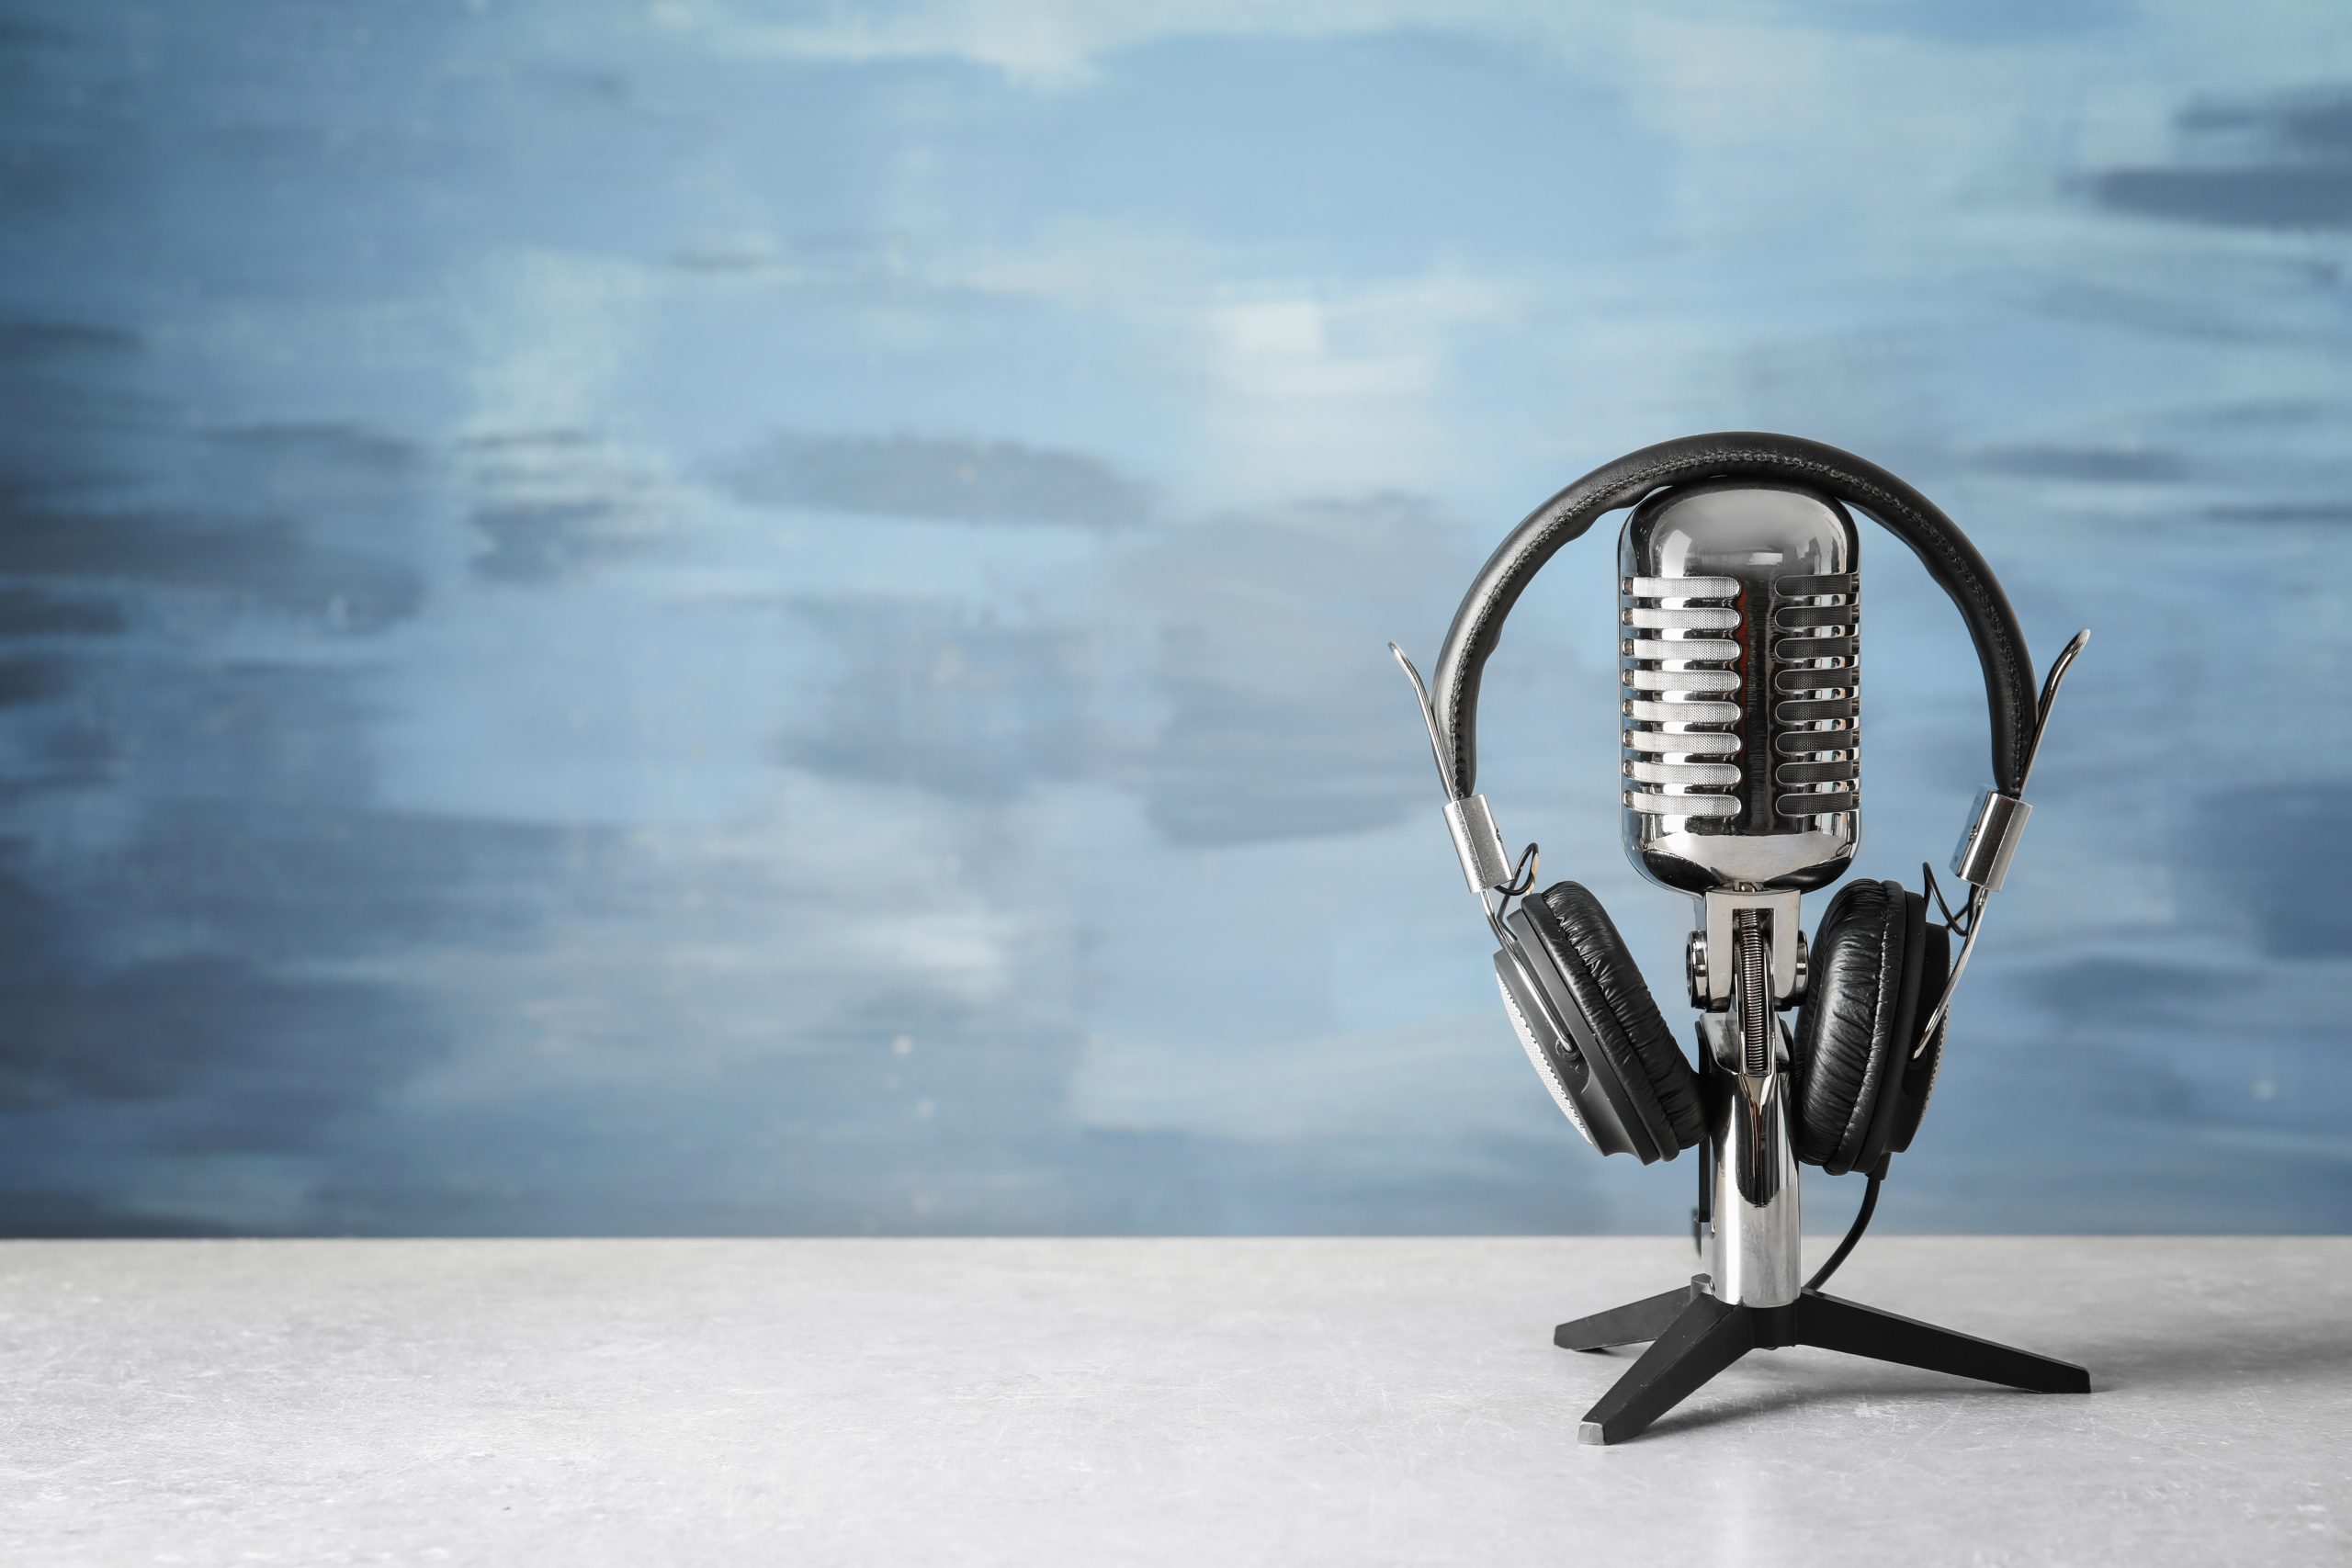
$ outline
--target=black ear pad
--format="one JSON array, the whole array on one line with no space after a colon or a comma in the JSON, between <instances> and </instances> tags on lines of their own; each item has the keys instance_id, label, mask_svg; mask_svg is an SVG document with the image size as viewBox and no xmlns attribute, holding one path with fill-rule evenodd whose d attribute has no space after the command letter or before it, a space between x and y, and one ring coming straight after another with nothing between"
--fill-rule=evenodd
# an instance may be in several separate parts
<instances>
[{"instance_id":1,"label":"black ear pad","mask_svg":"<svg viewBox=\"0 0 2352 1568\"><path fill-rule=\"evenodd\" d=\"M1807 992L1800 1012L1795 1046L1798 1157L1838 1175L1856 1168L1875 1141L1881 1097L1907 1034L1917 995L1917 961L1924 938L1924 901L1894 882L1856 881L1834 897L1812 948Z\"/></svg>"},{"instance_id":2,"label":"black ear pad","mask_svg":"<svg viewBox=\"0 0 2352 1568\"><path fill-rule=\"evenodd\" d=\"M1948 926L1924 920L1924 899L1916 894L1908 896L1920 905L1924 936L1916 945L1917 1001L1906 1010L1906 1020L1898 1046L1897 1070L1882 1094L1884 1134L1862 1168L1875 1165L1883 1155L1906 1151L1916 1135L1935 1085L1949 1024L1940 1022L1932 1040L1916 1058L1909 1055L1917 1043L1918 1026L1938 1005L1950 983L1951 935Z\"/></svg>"},{"instance_id":3,"label":"black ear pad","mask_svg":"<svg viewBox=\"0 0 2352 1568\"><path fill-rule=\"evenodd\" d=\"M1593 1046L1667 1159L1699 1142L1702 1124L1695 1070L1680 1051L1606 910L1589 891L1573 882L1561 882L1521 906L1527 916L1524 929L1537 938L1583 1021L1589 1025Z\"/></svg>"}]
</instances>

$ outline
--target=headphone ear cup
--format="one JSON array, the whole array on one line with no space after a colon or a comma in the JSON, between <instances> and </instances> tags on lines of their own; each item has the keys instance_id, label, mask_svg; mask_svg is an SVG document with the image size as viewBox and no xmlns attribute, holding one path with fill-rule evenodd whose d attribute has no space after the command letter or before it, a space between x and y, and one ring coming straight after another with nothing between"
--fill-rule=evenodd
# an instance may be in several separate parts
<instances>
[{"instance_id":1,"label":"headphone ear cup","mask_svg":"<svg viewBox=\"0 0 2352 1568\"><path fill-rule=\"evenodd\" d=\"M1595 1049L1667 1158L1698 1143L1702 1124L1696 1073L1678 1044L1609 915L1592 893L1575 882L1561 882L1522 906L1526 930L1535 936L1556 968L1575 1008L1591 1032Z\"/></svg>"},{"instance_id":2,"label":"headphone ear cup","mask_svg":"<svg viewBox=\"0 0 2352 1568\"><path fill-rule=\"evenodd\" d=\"M1798 1157L1837 1175L1875 1164L1885 1136L1879 1125L1880 1094L1901 1067L1895 1063L1917 996L1916 963L1925 903L1894 882L1857 881L1839 891L1823 919L1812 955L1806 997L1801 1008L1795 1046Z\"/></svg>"}]
</instances>

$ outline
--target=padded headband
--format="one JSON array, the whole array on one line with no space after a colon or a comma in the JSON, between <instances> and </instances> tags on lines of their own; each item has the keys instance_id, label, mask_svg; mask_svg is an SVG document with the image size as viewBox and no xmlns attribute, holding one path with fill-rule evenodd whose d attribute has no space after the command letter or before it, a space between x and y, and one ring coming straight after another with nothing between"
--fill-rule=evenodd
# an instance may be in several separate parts
<instances>
[{"instance_id":1,"label":"padded headband","mask_svg":"<svg viewBox=\"0 0 2352 1568\"><path fill-rule=\"evenodd\" d=\"M1775 479L1826 493L1869 515L1910 547L1961 611L1980 659L1986 688L1995 784L2003 795L2020 795L2030 753L2036 705L2022 627L1986 563L1958 528L1924 497L1889 472L1839 449L1801 438L1770 434L1731 432L1681 438L1642 449L1599 468L1559 491L1520 524L1482 567L1451 624L1435 669L1433 709L1450 756L1453 788L1464 797L1476 793L1476 713L1483 667L1498 641L1505 619L1524 589L1551 557L1609 512L1633 504L1662 487L1720 479Z\"/></svg>"}]
</instances>

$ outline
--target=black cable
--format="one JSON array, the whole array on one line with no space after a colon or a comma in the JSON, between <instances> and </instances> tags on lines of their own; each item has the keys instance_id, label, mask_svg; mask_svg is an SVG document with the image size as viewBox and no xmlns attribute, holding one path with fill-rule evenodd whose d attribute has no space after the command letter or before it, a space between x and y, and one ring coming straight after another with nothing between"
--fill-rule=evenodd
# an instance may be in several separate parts
<instances>
[{"instance_id":1,"label":"black cable","mask_svg":"<svg viewBox=\"0 0 2352 1568\"><path fill-rule=\"evenodd\" d=\"M1807 1281L1804 1288L1808 1291L1817 1291L1838 1269L1858 1243L1872 1217L1885 1172L1885 1162L1869 1174L1865 1191L1857 1213L1846 1235L1830 1256Z\"/></svg>"}]
</instances>

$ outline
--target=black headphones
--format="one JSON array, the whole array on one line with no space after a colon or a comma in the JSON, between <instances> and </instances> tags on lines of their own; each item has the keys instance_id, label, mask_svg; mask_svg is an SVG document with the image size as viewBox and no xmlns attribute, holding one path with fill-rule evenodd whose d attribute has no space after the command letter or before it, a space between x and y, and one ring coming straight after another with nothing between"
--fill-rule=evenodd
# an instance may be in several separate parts
<instances>
[{"instance_id":1,"label":"black headphones","mask_svg":"<svg viewBox=\"0 0 2352 1568\"><path fill-rule=\"evenodd\" d=\"M1759 481L1833 498L1872 518L1915 552L1963 615L1983 668L1989 717L1994 787L1982 795L1952 868L1971 886L1964 910L1931 920L1928 897L1892 881L1855 881L1834 897L1802 972L1802 1005L1789 1059L1796 1097L1791 1108L1798 1156L1832 1173L1877 1169L1915 1137L1940 1064L1948 994L1973 945L1986 895L1999 886L2029 808L2021 798L2051 699L2082 637L2059 660L2037 707L2022 628L1989 567L1959 529L1926 498L1886 470L1828 446L1777 434L1725 433L1673 440L1622 457L1576 480L1531 513L1487 559L1453 617L1436 665L1433 695L1413 675L1448 800L1446 813L1465 873L1500 946L1495 963L1507 1009L1529 1055L1572 1121L1604 1153L1668 1160L1702 1137L1700 1084L1600 901L1577 882L1561 880L1532 897L1534 847L1511 861L1476 784L1476 702L1483 668L1518 597L1551 557L1603 515L1671 488L1721 480ZM1965 938L1956 966L1950 938L1956 928Z\"/></svg>"}]
</instances>

